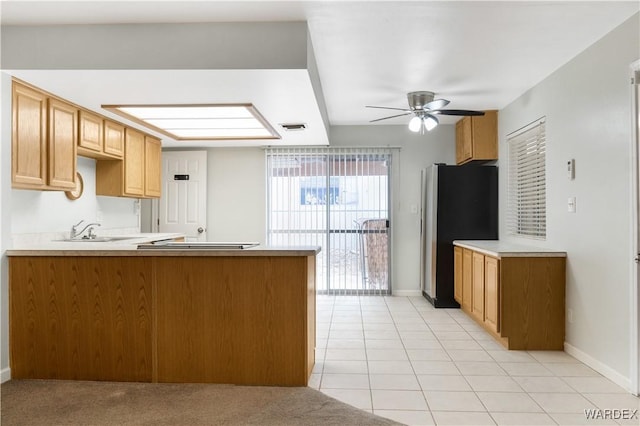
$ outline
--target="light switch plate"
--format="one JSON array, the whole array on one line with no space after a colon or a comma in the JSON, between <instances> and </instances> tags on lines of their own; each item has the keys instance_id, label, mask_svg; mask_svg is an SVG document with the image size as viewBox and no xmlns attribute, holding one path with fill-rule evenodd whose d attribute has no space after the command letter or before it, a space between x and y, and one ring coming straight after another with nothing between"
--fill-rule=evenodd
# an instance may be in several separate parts
<instances>
[{"instance_id":1,"label":"light switch plate","mask_svg":"<svg viewBox=\"0 0 640 426\"><path fill-rule=\"evenodd\" d=\"M571 160L567 161L567 176L569 180L574 180L575 178L575 159L569 159Z\"/></svg>"}]
</instances>

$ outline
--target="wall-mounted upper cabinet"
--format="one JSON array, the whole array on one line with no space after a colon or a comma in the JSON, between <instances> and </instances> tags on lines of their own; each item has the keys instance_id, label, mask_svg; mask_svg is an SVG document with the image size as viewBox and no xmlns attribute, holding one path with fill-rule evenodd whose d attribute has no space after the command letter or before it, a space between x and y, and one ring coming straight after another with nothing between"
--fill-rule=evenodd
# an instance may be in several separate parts
<instances>
[{"instance_id":1,"label":"wall-mounted upper cabinet","mask_svg":"<svg viewBox=\"0 0 640 426\"><path fill-rule=\"evenodd\" d=\"M78 112L74 106L27 86L14 81L12 87L12 187L21 189L54 190L66 191L75 187L76 169L77 120Z\"/></svg>"},{"instance_id":2,"label":"wall-mounted upper cabinet","mask_svg":"<svg viewBox=\"0 0 640 426\"><path fill-rule=\"evenodd\" d=\"M96 159L96 195L142 198L156 198L161 196L161 141L156 138L65 101L53 95L24 83L14 80L12 87L12 187L22 189L69 191L75 188L77 154Z\"/></svg>"},{"instance_id":3,"label":"wall-mounted upper cabinet","mask_svg":"<svg viewBox=\"0 0 640 426\"><path fill-rule=\"evenodd\" d=\"M161 140L149 136L145 136L145 197L160 197L162 184L161 179Z\"/></svg>"},{"instance_id":4,"label":"wall-mounted upper cabinet","mask_svg":"<svg viewBox=\"0 0 640 426\"><path fill-rule=\"evenodd\" d=\"M140 198L156 198L161 196L161 143L159 139L153 138L131 128L125 128L125 152L123 161L98 161L96 168L96 194L101 195Z\"/></svg>"},{"instance_id":5,"label":"wall-mounted upper cabinet","mask_svg":"<svg viewBox=\"0 0 640 426\"><path fill-rule=\"evenodd\" d=\"M456 123L456 162L458 165L474 161L489 161L498 159L497 117L497 111L486 111L484 116L468 116L463 118Z\"/></svg>"},{"instance_id":6,"label":"wall-mounted upper cabinet","mask_svg":"<svg viewBox=\"0 0 640 426\"><path fill-rule=\"evenodd\" d=\"M96 114L81 110L79 116L79 126L78 155L98 159L123 159L124 134L124 126L104 118Z\"/></svg>"}]
</instances>

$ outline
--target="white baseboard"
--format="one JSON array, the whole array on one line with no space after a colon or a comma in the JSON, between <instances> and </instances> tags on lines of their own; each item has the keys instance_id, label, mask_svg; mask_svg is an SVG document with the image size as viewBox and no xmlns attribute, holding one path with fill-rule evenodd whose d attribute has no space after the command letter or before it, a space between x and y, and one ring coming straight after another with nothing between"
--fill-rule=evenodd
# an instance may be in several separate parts
<instances>
[{"instance_id":1,"label":"white baseboard","mask_svg":"<svg viewBox=\"0 0 640 426\"><path fill-rule=\"evenodd\" d=\"M9 367L0 370L0 383L3 383L9 381L11 378L11 371Z\"/></svg>"},{"instance_id":2,"label":"white baseboard","mask_svg":"<svg viewBox=\"0 0 640 426\"><path fill-rule=\"evenodd\" d=\"M392 290L393 296L408 297L422 296L422 294L421 290Z\"/></svg>"},{"instance_id":3,"label":"white baseboard","mask_svg":"<svg viewBox=\"0 0 640 426\"><path fill-rule=\"evenodd\" d=\"M582 362L615 383L622 387L631 393L631 383L630 379L622 375L613 369L573 346L565 342L564 347L565 352Z\"/></svg>"}]
</instances>

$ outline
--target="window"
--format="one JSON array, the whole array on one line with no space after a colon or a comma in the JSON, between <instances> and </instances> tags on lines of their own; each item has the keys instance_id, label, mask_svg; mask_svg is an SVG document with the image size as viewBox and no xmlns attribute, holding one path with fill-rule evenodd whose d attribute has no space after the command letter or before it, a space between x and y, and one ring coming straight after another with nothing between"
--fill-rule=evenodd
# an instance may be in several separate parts
<instances>
[{"instance_id":1,"label":"window","mask_svg":"<svg viewBox=\"0 0 640 426\"><path fill-rule=\"evenodd\" d=\"M357 294L390 294L389 271L389 220L390 178L392 150L387 148L270 148L266 150L267 186L267 243L274 246L311 245L323 247L316 259L316 288L319 293L352 295Z\"/></svg>"},{"instance_id":2,"label":"window","mask_svg":"<svg viewBox=\"0 0 640 426\"><path fill-rule=\"evenodd\" d=\"M508 234L542 239L546 239L546 183L545 162L546 154L545 119L544 117L507 136L508 150L508 205L507 228Z\"/></svg>"}]
</instances>

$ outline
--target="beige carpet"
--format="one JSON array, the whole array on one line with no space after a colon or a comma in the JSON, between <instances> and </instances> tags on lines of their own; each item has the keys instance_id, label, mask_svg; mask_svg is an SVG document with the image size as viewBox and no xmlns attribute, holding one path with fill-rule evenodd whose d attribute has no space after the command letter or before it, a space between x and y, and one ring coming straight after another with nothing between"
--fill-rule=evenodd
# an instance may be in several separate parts
<instances>
[{"instance_id":1,"label":"beige carpet","mask_svg":"<svg viewBox=\"0 0 640 426\"><path fill-rule=\"evenodd\" d=\"M397 425L398 423L362 411L331 398L311 388L255 387L199 384L162 384L27 380L12 380L1 385L1 426L20 425L232 425Z\"/></svg>"}]
</instances>

